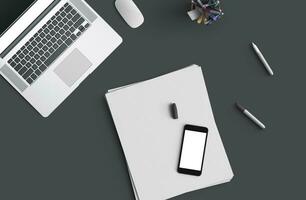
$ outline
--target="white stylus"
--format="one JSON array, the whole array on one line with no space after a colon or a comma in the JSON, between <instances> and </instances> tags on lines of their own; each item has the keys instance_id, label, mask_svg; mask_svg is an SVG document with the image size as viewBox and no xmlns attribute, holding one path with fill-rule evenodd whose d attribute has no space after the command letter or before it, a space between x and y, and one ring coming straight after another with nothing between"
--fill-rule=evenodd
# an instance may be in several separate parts
<instances>
[{"instance_id":1,"label":"white stylus","mask_svg":"<svg viewBox=\"0 0 306 200\"><path fill-rule=\"evenodd\" d=\"M252 43L252 46L254 50L258 56L261 61L264 65L269 74L272 76L274 75L273 71L266 60L261 52L255 43Z\"/></svg>"},{"instance_id":2,"label":"white stylus","mask_svg":"<svg viewBox=\"0 0 306 200\"><path fill-rule=\"evenodd\" d=\"M237 108L245 115L256 124L260 127L260 128L265 129L265 125L260 121L246 109L238 103L236 103Z\"/></svg>"}]
</instances>

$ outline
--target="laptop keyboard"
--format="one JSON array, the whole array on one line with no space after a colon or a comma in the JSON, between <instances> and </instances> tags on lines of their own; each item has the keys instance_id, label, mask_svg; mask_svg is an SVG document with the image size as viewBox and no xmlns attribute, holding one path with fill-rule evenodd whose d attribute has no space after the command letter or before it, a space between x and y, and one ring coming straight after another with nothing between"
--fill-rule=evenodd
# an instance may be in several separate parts
<instances>
[{"instance_id":1,"label":"laptop keyboard","mask_svg":"<svg viewBox=\"0 0 306 200\"><path fill-rule=\"evenodd\" d=\"M89 28L90 24L68 3L66 3L35 35L14 55L10 58L8 62L27 82L30 86L38 77L42 75L45 70L70 46Z\"/></svg>"}]
</instances>

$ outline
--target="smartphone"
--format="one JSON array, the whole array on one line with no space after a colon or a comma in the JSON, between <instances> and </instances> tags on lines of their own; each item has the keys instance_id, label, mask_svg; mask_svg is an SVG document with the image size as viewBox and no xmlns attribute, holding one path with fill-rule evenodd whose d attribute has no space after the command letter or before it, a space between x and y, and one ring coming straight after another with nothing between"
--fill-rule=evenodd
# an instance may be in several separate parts
<instances>
[{"instance_id":1,"label":"smartphone","mask_svg":"<svg viewBox=\"0 0 306 200\"><path fill-rule=\"evenodd\" d=\"M202 127L191 125L186 125L184 128L183 138L182 141L179 161L178 168L178 172L180 173L199 176L202 174L202 170L203 166L205 152L207 141L208 134L208 130L206 127Z\"/></svg>"}]
</instances>

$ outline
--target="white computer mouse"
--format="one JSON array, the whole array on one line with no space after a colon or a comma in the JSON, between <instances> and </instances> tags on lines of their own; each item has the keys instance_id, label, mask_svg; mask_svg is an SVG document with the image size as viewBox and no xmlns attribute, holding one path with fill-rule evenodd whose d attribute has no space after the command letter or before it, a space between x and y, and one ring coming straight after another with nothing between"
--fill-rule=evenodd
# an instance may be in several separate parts
<instances>
[{"instance_id":1,"label":"white computer mouse","mask_svg":"<svg viewBox=\"0 0 306 200\"><path fill-rule=\"evenodd\" d=\"M141 12L133 1L134 0L116 0L115 3L115 5L118 11L123 18L130 27L135 28L139 27L144 21L144 18Z\"/></svg>"}]
</instances>

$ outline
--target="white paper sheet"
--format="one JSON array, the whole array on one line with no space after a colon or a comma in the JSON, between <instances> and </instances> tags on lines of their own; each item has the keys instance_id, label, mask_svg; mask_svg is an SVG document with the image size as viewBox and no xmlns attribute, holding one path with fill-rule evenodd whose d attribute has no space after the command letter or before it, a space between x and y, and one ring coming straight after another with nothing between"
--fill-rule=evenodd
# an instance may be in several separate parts
<instances>
[{"instance_id":1,"label":"white paper sheet","mask_svg":"<svg viewBox=\"0 0 306 200\"><path fill-rule=\"evenodd\" d=\"M184 193L227 182L232 179L233 173L223 145L215 122L208 95L201 67L195 65L186 68L157 78L115 89L109 91L106 96L127 162L129 169L128 169L136 199L143 200L165 200ZM209 130L202 175L199 177L189 175L179 174L177 171L181 142L183 134L183 128L185 124L189 124L208 127ZM176 102L179 113L179 120L172 119L169 109L169 103Z\"/></svg>"}]
</instances>

